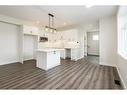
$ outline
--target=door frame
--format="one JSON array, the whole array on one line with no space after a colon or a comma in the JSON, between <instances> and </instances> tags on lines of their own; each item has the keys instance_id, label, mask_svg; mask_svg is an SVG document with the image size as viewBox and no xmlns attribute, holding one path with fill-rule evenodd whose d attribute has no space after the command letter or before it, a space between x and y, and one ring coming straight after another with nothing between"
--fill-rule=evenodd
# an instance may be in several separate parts
<instances>
[{"instance_id":1,"label":"door frame","mask_svg":"<svg viewBox=\"0 0 127 95\"><path fill-rule=\"evenodd\" d=\"M84 45L84 48L86 48L85 54L83 55L88 56L88 34L89 32L99 32L99 31L86 31L86 33L84 37L84 41L85 41L84 43L86 42L86 44ZM100 40L99 40L99 55L93 55L93 56L100 56ZM100 34L100 33L99 34ZM99 35L100 36L100 35ZM100 37L99 38L100 38ZM86 40L86 41L85 40Z\"/></svg>"}]
</instances>

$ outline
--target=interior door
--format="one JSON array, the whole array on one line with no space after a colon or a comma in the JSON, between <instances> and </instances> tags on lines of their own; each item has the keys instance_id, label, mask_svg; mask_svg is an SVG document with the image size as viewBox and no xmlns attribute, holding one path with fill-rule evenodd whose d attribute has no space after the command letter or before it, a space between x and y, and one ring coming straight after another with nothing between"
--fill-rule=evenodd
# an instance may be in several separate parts
<instances>
[{"instance_id":1,"label":"interior door","mask_svg":"<svg viewBox=\"0 0 127 95\"><path fill-rule=\"evenodd\" d=\"M99 55L99 32L87 32L87 51L88 55Z\"/></svg>"}]
</instances>

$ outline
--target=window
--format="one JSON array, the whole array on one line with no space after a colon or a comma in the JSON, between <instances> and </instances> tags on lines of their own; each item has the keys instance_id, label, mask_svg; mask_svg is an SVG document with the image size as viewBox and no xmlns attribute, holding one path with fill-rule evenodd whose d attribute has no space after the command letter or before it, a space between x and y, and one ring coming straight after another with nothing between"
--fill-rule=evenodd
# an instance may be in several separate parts
<instances>
[{"instance_id":1,"label":"window","mask_svg":"<svg viewBox=\"0 0 127 95\"><path fill-rule=\"evenodd\" d=\"M127 16L123 16L120 20L119 18L118 26L118 30L119 28L118 33L118 53L123 57L126 59L127 59L127 22L124 21L126 21L125 18L127 18Z\"/></svg>"},{"instance_id":2,"label":"window","mask_svg":"<svg viewBox=\"0 0 127 95\"><path fill-rule=\"evenodd\" d=\"M93 35L93 40L99 40L99 39L98 35Z\"/></svg>"}]
</instances>

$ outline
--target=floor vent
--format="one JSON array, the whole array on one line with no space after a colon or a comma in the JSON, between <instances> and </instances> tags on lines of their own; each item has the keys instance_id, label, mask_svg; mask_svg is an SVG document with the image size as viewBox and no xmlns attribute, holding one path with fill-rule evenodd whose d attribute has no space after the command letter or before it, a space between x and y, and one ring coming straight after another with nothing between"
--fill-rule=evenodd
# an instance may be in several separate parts
<instances>
[{"instance_id":1,"label":"floor vent","mask_svg":"<svg viewBox=\"0 0 127 95\"><path fill-rule=\"evenodd\" d=\"M120 81L118 80L114 80L115 82L115 84L120 85L121 85Z\"/></svg>"}]
</instances>

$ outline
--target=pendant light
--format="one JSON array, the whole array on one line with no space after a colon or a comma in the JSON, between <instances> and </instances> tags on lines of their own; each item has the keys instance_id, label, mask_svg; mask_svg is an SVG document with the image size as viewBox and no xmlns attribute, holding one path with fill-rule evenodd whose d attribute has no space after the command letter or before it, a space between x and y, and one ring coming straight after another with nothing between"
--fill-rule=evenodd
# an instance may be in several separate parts
<instances>
[{"instance_id":1,"label":"pendant light","mask_svg":"<svg viewBox=\"0 0 127 95\"><path fill-rule=\"evenodd\" d=\"M49 17L49 25L47 26L45 26L45 31L52 32L52 33L56 33L56 29L54 27L54 15L49 13L48 15Z\"/></svg>"}]
</instances>

